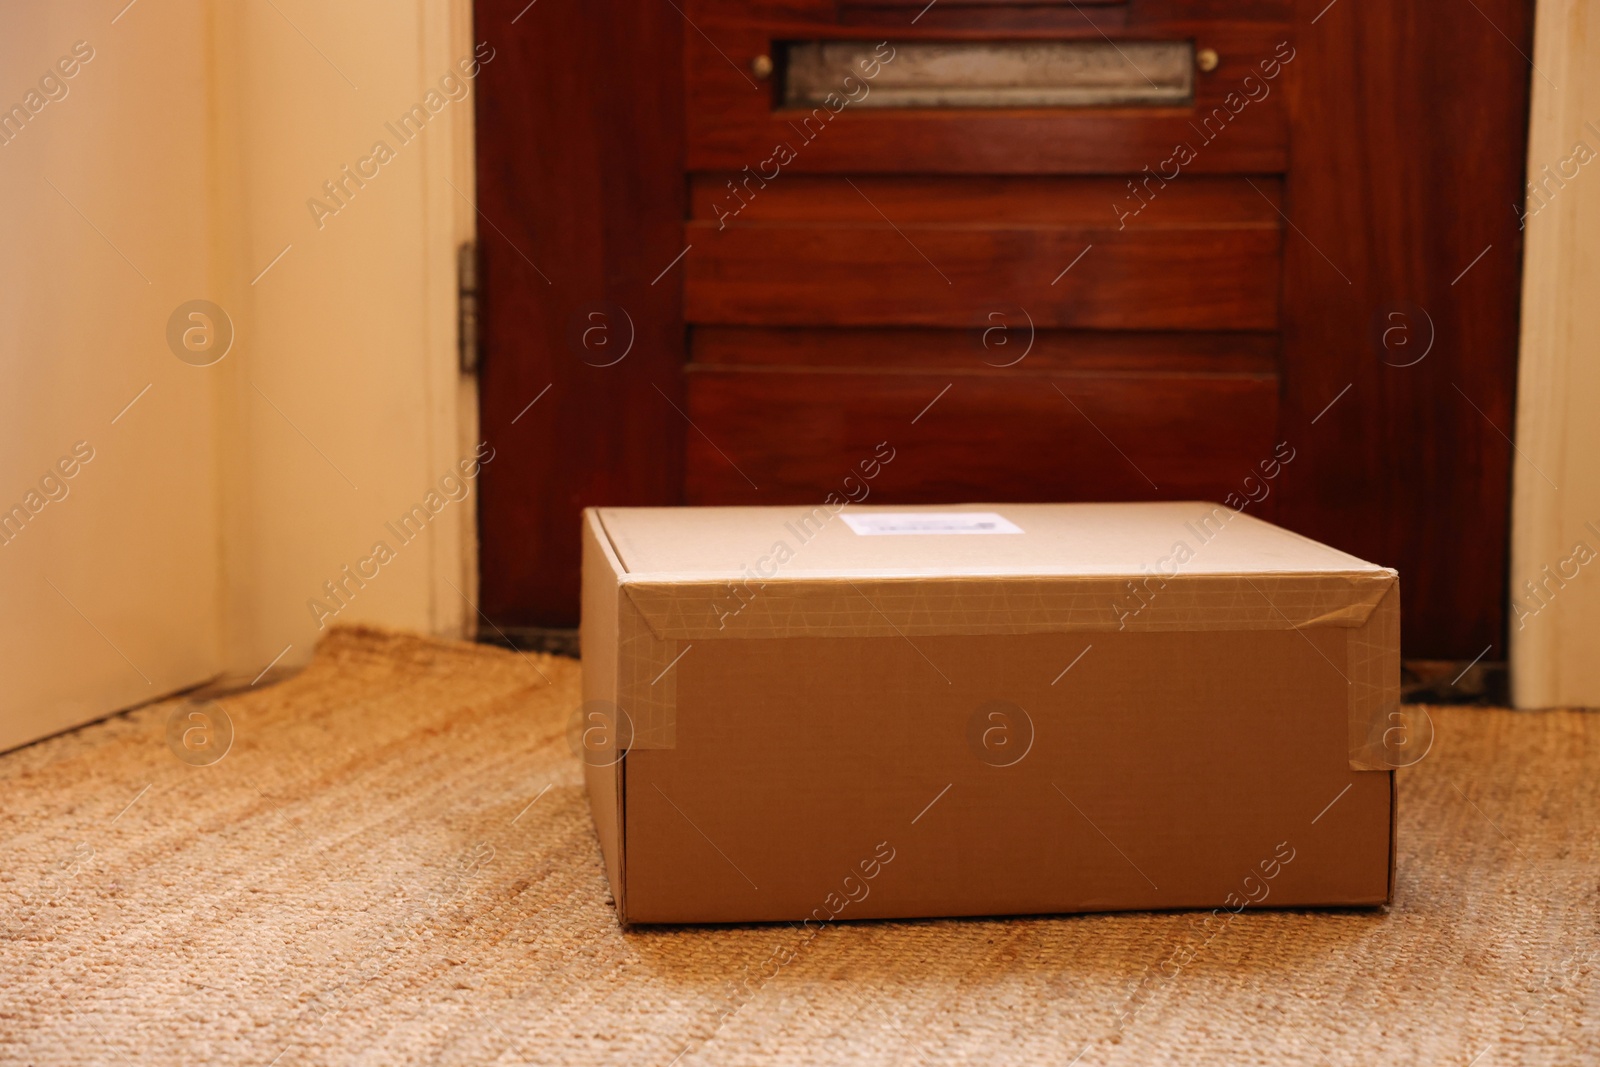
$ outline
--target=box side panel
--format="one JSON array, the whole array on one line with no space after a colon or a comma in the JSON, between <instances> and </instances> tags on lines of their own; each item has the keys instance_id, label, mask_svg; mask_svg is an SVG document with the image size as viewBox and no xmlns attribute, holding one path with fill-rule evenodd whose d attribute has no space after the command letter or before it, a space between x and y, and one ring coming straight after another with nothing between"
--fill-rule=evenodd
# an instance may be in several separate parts
<instances>
[{"instance_id":1,"label":"box side panel","mask_svg":"<svg viewBox=\"0 0 1600 1067\"><path fill-rule=\"evenodd\" d=\"M616 709L618 698L619 609L622 602L621 583L623 572L593 508L585 510L582 540L580 637L582 653L583 698L586 709L596 709L595 727L615 731L617 720L614 716L607 722L608 709ZM592 751L583 744L590 724L580 718L574 731L584 757L586 785L608 877L620 919L627 922L625 897L622 782L621 764L611 748L601 747Z\"/></svg>"},{"instance_id":2,"label":"box side panel","mask_svg":"<svg viewBox=\"0 0 1600 1067\"><path fill-rule=\"evenodd\" d=\"M1377 905L1389 899L1393 807L1391 775L1356 771L1349 764L1346 628L1307 630L745 639L700 642L678 665L677 746L628 756L629 918L641 922L786 920L1257 906Z\"/></svg>"}]
</instances>

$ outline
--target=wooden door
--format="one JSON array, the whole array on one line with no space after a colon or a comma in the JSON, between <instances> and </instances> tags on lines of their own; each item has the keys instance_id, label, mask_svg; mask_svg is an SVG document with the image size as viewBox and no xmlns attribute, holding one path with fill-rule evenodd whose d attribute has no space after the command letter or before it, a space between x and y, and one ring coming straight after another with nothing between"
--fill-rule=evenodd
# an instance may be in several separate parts
<instances>
[{"instance_id":1,"label":"wooden door","mask_svg":"<svg viewBox=\"0 0 1600 1067\"><path fill-rule=\"evenodd\" d=\"M570 626L576 619L578 509L591 504L814 504L832 493L876 503L1210 498L1228 502L1402 571L1408 656L1469 658L1502 642L1519 236L1528 79L1529 3L1485 0L1478 15L1423 5L1217 0L992 3L985 0L753 0L523 5L482 0L478 31L507 58L482 75L477 126L485 301L482 431L498 451L481 496L483 610L502 628Z\"/></svg>"}]
</instances>

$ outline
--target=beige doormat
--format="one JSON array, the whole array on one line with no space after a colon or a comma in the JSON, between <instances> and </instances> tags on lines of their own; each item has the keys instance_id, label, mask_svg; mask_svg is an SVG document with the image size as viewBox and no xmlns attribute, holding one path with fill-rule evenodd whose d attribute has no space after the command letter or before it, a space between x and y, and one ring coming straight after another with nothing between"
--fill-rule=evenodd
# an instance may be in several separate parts
<instances>
[{"instance_id":1,"label":"beige doormat","mask_svg":"<svg viewBox=\"0 0 1600 1067\"><path fill-rule=\"evenodd\" d=\"M183 729L223 730L173 703L149 707L0 758L0 1062L21 1064L602 1063L648 1065L780 1063L1275 1064L1600 1064L1600 715L1435 708L1436 744L1427 759L1400 774L1398 900L1389 912L1246 913L1219 927L1192 913L844 924L808 941L791 926L619 931L564 721L579 697L576 662L363 630L334 630L307 671L283 684L221 700L235 730L230 752L208 767L181 762Z\"/></svg>"}]
</instances>

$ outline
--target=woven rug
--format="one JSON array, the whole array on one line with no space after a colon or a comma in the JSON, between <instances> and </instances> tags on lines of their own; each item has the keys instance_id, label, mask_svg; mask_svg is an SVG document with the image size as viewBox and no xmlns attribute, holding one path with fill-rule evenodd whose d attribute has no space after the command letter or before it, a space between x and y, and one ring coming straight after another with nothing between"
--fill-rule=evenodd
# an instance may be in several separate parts
<instances>
[{"instance_id":1,"label":"woven rug","mask_svg":"<svg viewBox=\"0 0 1600 1067\"><path fill-rule=\"evenodd\" d=\"M361 629L333 630L306 671L280 684L198 705L167 701L0 757L0 1062L21 1064L604 1063L647 1065L781 1063L1270 1064L1600 1063L1600 715L1436 708L1434 750L1400 775L1398 899L1386 912L1245 912L1218 929L1190 913L840 924L809 940L789 925L619 930L565 724L580 692L576 661Z\"/></svg>"}]
</instances>

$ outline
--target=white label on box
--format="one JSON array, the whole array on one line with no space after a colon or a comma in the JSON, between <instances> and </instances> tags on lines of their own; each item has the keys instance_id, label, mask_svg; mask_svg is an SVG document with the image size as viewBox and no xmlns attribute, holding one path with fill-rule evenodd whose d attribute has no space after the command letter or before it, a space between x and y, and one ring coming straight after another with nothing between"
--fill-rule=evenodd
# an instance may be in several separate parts
<instances>
[{"instance_id":1,"label":"white label on box","mask_svg":"<svg viewBox=\"0 0 1600 1067\"><path fill-rule=\"evenodd\" d=\"M1021 534L1023 530L997 513L988 512L935 513L931 512L871 512L857 514L843 513L842 518L857 535L871 536L884 535L964 535L987 534Z\"/></svg>"}]
</instances>

